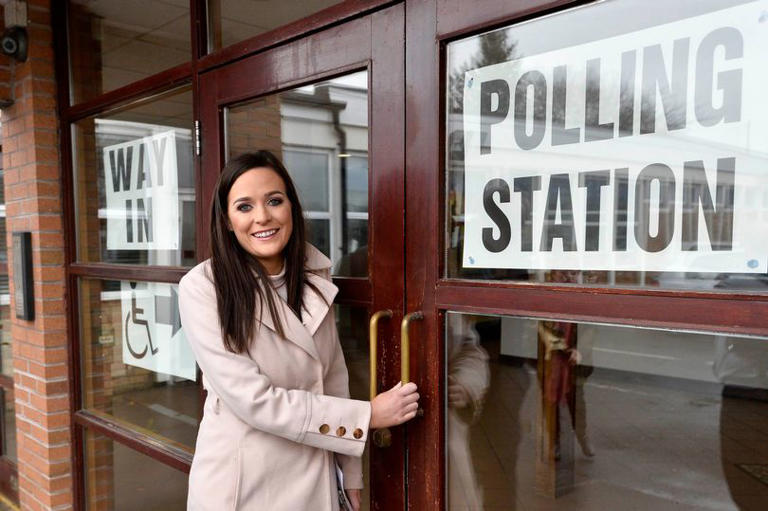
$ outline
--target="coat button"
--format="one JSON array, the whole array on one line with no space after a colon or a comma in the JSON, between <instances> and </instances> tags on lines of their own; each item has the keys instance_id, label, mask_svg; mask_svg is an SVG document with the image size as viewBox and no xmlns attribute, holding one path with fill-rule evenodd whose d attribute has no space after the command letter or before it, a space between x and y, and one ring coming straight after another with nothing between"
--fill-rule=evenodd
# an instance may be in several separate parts
<instances>
[{"instance_id":1,"label":"coat button","mask_svg":"<svg viewBox=\"0 0 768 511\"><path fill-rule=\"evenodd\" d=\"M328 424L322 424L319 428L320 433L325 434L327 434L328 433L330 428Z\"/></svg>"},{"instance_id":2,"label":"coat button","mask_svg":"<svg viewBox=\"0 0 768 511\"><path fill-rule=\"evenodd\" d=\"M355 439L359 439L363 436L363 432L360 428L356 428L353 433L353 435Z\"/></svg>"},{"instance_id":3,"label":"coat button","mask_svg":"<svg viewBox=\"0 0 768 511\"><path fill-rule=\"evenodd\" d=\"M346 432L346 428L342 426L340 426L336 431L337 436L342 437L344 436Z\"/></svg>"}]
</instances>

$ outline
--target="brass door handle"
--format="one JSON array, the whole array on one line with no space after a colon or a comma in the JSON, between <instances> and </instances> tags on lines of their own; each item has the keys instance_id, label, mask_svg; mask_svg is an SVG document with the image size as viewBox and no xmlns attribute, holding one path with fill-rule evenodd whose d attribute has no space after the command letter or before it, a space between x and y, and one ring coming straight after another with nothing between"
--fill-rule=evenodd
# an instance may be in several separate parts
<instances>
[{"instance_id":1,"label":"brass door handle","mask_svg":"<svg viewBox=\"0 0 768 511\"><path fill-rule=\"evenodd\" d=\"M387 309L376 311L369 320L369 353L370 381L370 400L373 401L377 394L377 351L378 321L382 318L391 318L394 311ZM373 432L373 438L374 444L378 447L390 447L392 435L388 428L382 428Z\"/></svg>"},{"instance_id":2,"label":"brass door handle","mask_svg":"<svg viewBox=\"0 0 768 511\"><path fill-rule=\"evenodd\" d=\"M411 320L420 320L424 318L424 314L420 311L419 311L406 314L401 323L401 380L403 384L410 382L410 349L409 328Z\"/></svg>"},{"instance_id":3,"label":"brass door handle","mask_svg":"<svg viewBox=\"0 0 768 511\"><path fill-rule=\"evenodd\" d=\"M376 311L369 320L369 340L370 388L370 400L373 401L377 394L377 349L378 321L382 318L391 318L393 315L393 311L388 309Z\"/></svg>"}]
</instances>

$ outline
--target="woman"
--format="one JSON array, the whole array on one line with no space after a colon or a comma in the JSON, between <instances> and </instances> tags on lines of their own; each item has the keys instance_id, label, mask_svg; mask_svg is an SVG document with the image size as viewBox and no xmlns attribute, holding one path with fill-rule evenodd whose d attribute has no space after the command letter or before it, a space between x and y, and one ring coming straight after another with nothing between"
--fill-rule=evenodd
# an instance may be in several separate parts
<instances>
[{"instance_id":1,"label":"woman","mask_svg":"<svg viewBox=\"0 0 768 511\"><path fill-rule=\"evenodd\" d=\"M344 485L355 510L359 509L362 479L360 458L370 429L397 425L415 417L418 397L415 384L398 385L369 402L349 399L348 376L335 324L332 303L338 289L330 282L330 261L315 248L306 244L302 210L294 185L282 163L267 150L238 156L226 165L216 185L211 211L211 258L192 269L180 282L179 306L184 330L203 373L203 383L208 392L189 479L188 510L338 510L335 466L338 461L343 473Z\"/></svg>"}]
</instances>

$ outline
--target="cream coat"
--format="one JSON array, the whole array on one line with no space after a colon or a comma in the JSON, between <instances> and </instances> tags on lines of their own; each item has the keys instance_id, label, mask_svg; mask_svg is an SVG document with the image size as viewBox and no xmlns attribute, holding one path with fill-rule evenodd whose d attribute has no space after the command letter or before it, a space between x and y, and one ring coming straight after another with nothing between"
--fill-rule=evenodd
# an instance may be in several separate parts
<instances>
[{"instance_id":1,"label":"cream coat","mask_svg":"<svg viewBox=\"0 0 768 511\"><path fill-rule=\"evenodd\" d=\"M348 375L336 328L332 305L337 289L329 278L330 261L315 248L307 246L307 279L321 291L322 297L305 287L303 323L276 294L287 340L278 336L266 310L260 327L254 335L250 356L226 351L221 338L215 291L210 272L210 261L205 261L194 268L180 281L179 304L184 330L203 374L203 383L208 392L189 479L188 510L201 511L247 510L292 511L310 510L337 511L338 505L333 453L343 468L346 488L362 488L361 457L367 439L371 403L348 399Z\"/></svg>"}]
</instances>

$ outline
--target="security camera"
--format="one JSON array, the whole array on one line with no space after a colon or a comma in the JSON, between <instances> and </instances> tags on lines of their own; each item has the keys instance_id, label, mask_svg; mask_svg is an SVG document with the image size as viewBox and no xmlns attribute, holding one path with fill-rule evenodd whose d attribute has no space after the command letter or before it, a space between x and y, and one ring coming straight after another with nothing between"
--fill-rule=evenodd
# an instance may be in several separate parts
<instances>
[{"instance_id":1,"label":"security camera","mask_svg":"<svg viewBox=\"0 0 768 511\"><path fill-rule=\"evenodd\" d=\"M4 55L8 55L20 62L26 61L27 57L28 38L26 28L19 26L12 26L5 29L0 40L0 49Z\"/></svg>"}]
</instances>

